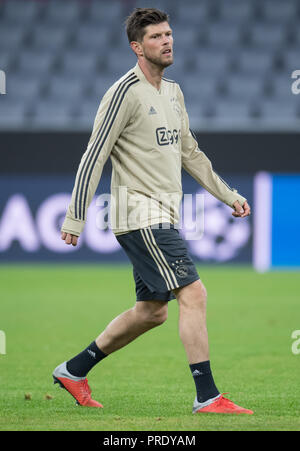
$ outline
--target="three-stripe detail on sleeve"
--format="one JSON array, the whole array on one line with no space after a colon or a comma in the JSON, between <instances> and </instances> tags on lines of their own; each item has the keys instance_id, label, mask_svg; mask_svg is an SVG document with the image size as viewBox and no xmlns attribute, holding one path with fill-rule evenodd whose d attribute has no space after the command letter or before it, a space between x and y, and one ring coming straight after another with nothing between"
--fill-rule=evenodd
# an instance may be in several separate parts
<instances>
[{"instance_id":1,"label":"three-stripe detail on sleeve","mask_svg":"<svg viewBox=\"0 0 300 451\"><path fill-rule=\"evenodd\" d=\"M157 266L159 271L166 283L168 291L180 287L177 281L173 270L168 263L166 259L158 245L156 241L153 233L150 227L142 229L140 229L140 232L147 248Z\"/></svg>"},{"instance_id":2,"label":"three-stripe detail on sleeve","mask_svg":"<svg viewBox=\"0 0 300 451\"><path fill-rule=\"evenodd\" d=\"M132 73L120 83L115 91L106 113L105 117L99 129L95 139L88 152L83 164L77 177L77 182L75 200L75 219L85 220L86 212L86 206L88 193L89 183L99 155L104 145L114 123L117 115L128 89L133 85L139 81L138 77L133 73Z\"/></svg>"},{"instance_id":3,"label":"three-stripe detail on sleeve","mask_svg":"<svg viewBox=\"0 0 300 451\"><path fill-rule=\"evenodd\" d=\"M230 187L224 179L214 170L215 173L223 184L230 190L232 191L236 191L234 189ZM190 129L190 132L192 136L195 140L197 143L197 138L194 132Z\"/></svg>"},{"instance_id":4,"label":"three-stripe detail on sleeve","mask_svg":"<svg viewBox=\"0 0 300 451\"><path fill-rule=\"evenodd\" d=\"M215 173L223 184L230 190L234 192L235 191L237 191L234 188L230 187L226 181L214 170Z\"/></svg>"}]
</instances>

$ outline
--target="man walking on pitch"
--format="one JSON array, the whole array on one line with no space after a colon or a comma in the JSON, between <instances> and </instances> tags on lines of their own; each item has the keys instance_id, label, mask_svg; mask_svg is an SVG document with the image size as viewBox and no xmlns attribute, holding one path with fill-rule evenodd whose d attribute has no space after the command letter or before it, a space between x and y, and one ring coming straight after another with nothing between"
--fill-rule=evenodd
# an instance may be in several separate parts
<instances>
[{"instance_id":1,"label":"man walking on pitch","mask_svg":"<svg viewBox=\"0 0 300 451\"><path fill-rule=\"evenodd\" d=\"M232 189L213 171L210 161L199 148L194 136L190 130L183 95L178 84L163 77L164 69L173 63L173 39L168 16L159 10L138 8L127 19L127 33L131 48L137 56L137 64L108 90L100 103L89 144L83 156L77 173L71 201L62 228L62 239L69 245L75 245L84 226L87 210L97 188L105 162L110 155L112 163L111 195L113 199L111 216L117 218L112 227L118 241L132 262L136 289L136 302L134 307L116 317L88 347L71 359L59 365L53 372L54 382L58 383L70 393L81 406L103 407L100 403L92 399L86 376L93 366L112 353L125 346L145 332L163 323L167 319L168 301L176 297L179 308L179 332L196 387L196 396L193 407L193 413L254 413L236 405L221 395L215 384L210 366L208 340L206 325L206 290L199 277L186 245L175 226L179 219L179 206L182 194L181 179L182 167L210 193L233 209L233 216L242 218L250 215L250 208L245 198ZM115 215L124 207L124 199L120 201L119 190L126 186L126 218Z\"/></svg>"}]
</instances>

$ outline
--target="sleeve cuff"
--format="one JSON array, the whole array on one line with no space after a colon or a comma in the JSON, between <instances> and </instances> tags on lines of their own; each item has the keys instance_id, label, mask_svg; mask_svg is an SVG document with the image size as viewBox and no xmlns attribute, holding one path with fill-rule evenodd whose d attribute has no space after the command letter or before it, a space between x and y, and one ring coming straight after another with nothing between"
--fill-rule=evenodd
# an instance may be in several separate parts
<instances>
[{"instance_id":1,"label":"sleeve cuff","mask_svg":"<svg viewBox=\"0 0 300 451\"><path fill-rule=\"evenodd\" d=\"M228 204L231 208L237 200L242 208L244 204L247 200L247 199L240 195L237 191L238 190L233 189L231 198L228 203Z\"/></svg>"},{"instance_id":2,"label":"sleeve cuff","mask_svg":"<svg viewBox=\"0 0 300 451\"><path fill-rule=\"evenodd\" d=\"M66 216L62 226L61 229L62 232L68 233L73 235L80 236L84 228L85 222L80 220L76 220L67 216Z\"/></svg>"}]
</instances>

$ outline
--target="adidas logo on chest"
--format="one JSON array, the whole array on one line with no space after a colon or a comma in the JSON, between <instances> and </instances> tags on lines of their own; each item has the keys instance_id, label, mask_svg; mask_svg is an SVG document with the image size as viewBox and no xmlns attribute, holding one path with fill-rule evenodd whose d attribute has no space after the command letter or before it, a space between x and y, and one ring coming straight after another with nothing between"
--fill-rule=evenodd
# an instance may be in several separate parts
<instances>
[{"instance_id":1,"label":"adidas logo on chest","mask_svg":"<svg viewBox=\"0 0 300 451\"><path fill-rule=\"evenodd\" d=\"M151 106L148 113L149 115L153 115L157 114L157 112L153 106Z\"/></svg>"}]
</instances>

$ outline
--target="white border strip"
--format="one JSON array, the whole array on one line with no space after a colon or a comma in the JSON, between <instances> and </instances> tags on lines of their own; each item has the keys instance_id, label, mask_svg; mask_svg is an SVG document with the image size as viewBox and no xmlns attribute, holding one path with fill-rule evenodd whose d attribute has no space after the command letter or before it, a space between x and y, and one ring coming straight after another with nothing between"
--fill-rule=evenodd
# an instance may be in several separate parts
<instances>
[{"instance_id":1,"label":"white border strip","mask_svg":"<svg viewBox=\"0 0 300 451\"><path fill-rule=\"evenodd\" d=\"M259 172L254 179L254 211L253 234L253 267L259 272L265 272L271 268L272 254L271 248L272 236L272 175L266 172Z\"/></svg>"}]
</instances>

